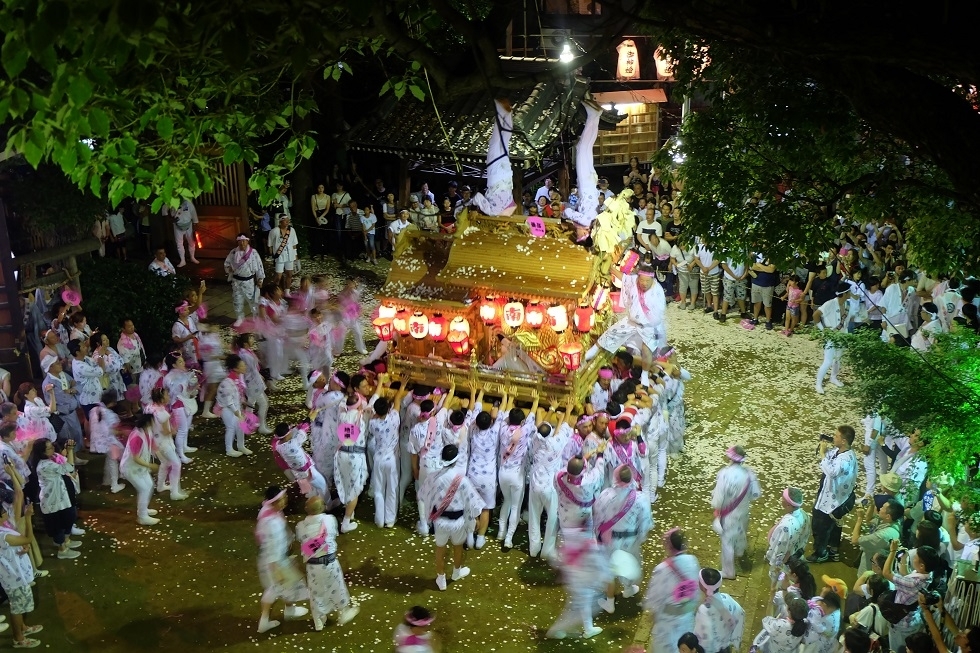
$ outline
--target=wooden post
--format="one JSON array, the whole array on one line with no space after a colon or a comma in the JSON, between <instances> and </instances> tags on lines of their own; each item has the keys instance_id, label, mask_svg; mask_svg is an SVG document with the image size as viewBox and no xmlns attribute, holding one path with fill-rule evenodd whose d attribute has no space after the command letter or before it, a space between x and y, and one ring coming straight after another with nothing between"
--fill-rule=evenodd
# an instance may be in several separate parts
<instances>
[{"instance_id":1,"label":"wooden post","mask_svg":"<svg viewBox=\"0 0 980 653\"><path fill-rule=\"evenodd\" d=\"M523 161L512 161L511 163L513 178L513 185L514 201L517 208L515 214L524 215L523 200L522 201L523 189Z\"/></svg>"},{"instance_id":2,"label":"wooden post","mask_svg":"<svg viewBox=\"0 0 980 653\"><path fill-rule=\"evenodd\" d=\"M399 164L398 171L398 186L397 184L398 195L397 199L400 201L402 209L410 207L409 197L411 190L411 180L409 174L409 160L403 156L398 157Z\"/></svg>"}]
</instances>

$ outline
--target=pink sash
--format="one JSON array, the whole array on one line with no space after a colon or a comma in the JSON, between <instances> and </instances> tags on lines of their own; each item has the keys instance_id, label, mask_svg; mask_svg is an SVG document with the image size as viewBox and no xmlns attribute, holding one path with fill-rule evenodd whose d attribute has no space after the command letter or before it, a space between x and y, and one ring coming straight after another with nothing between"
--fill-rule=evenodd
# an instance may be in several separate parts
<instances>
[{"instance_id":1,"label":"pink sash","mask_svg":"<svg viewBox=\"0 0 980 653\"><path fill-rule=\"evenodd\" d=\"M317 535L309 539L303 541L301 545L301 551L304 557L307 559L315 557L315 553L327 542L325 524L321 524L321 529Z\"/></svg>"},{"instance_id":2,"label":"pink sash","mask_svg":"<svg viewBox=\"0 0 980 653\"><path fill-rule=\"evenodd\" d=\"M565 483L564 476L567 472L559 472L556 480L556 484L563 495L576 505L582 508L587 508L592 506L595 502L595 496L591 501L585 502L579 500Z\"/></svg>"},{"instance_id":3,"label":"pink sash","mask_svg":"<svg viewBox=\"0 0 980 653\"><path fill-rule=\"evenodd\" d=\"M420 452L420 458L424 458L434 444L435 436L438 426L436 416L429 417L429 422L427 428L427 433L425 442Z\"/></svg>"},{"instance_id":4,"label":"pink sash","mask_svg":"<svg viewBox=\"0 0 980 653\"><path fill-rule=\"evenodd\" d=\"M434 507L429 517L429 521L432 522L441 517L452 501L463 479L463 475L456 475L447 489L447 493L446 495L438 507Z\"/></svg>"},{"instance_id":5,"label":"pink sash","mask_svg":"<svg viewBox=\"0 0 980 653\"><path fill-rule=\"evenodd\" d=\"M719 518L724 518L733 512L745 498L751 486L751 478L750 476L744 488L734 502L722 508L718 513Z\"/></svg>"},{"instance_id":6,"label":"pink sash","mask_svg":"<svg viewBox=\"0 0 980 653\"><path fill-rule=\"evenodd\" d=\"M675 586L672 592L672 597L675 604L683 604L693 600L697 593L697 581L685 578L676 568L674 557L671 557L666 560L668 566L675 575L682 580Z\"/></svg>"},{"instance_id":7,"label":"pink sash","mask_svg":"<svg viewBox=\"0 0 980 653\"><path fill-rule=\"evenodd\" d=\"M611 532L616 523L625 516L634 505L636 498L636 490L630 489L629 493L620 510L611 519L600 524L598 528L599 539L604 543L608 544L612 540Z\"/></svg>"}]
</instances>

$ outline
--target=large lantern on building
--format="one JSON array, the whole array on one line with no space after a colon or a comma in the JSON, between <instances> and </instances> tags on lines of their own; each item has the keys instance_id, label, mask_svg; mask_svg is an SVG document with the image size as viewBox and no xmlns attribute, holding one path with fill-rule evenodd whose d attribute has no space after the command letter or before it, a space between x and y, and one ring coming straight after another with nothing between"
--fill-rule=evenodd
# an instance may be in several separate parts
<instances>
[{"instance_id":1,"label":"large lantern on building","mask_svg":"<svg viewBox=\"0 0 980 653\"><path fill-rule=\"evenodd\" d=\"M525 319L525 310L523 304L518 301L511 301L503 306L503 321L508 327L517 328L521 326Z\"/></svg>"},{"instance_id":2,"label":"large lantern on building","mask_svg":"<svg viewBox=\"0 0 980 653\"><path fill-rule=\"evenodd\" d=\"M561 305L557 305L547 309L547 313L550 321L550 325L556 333L562 333L568 328L568 315L565 306Z\"/></svg>"},{"instance_id":3,"label":"large lantern on building","mask_svg":"<svg viewBox=\"0 0 980 653\"><path fill-rule=\"evenodd\" d=\"M427 316L420 311L416 311L408 320L409 332L415 339L424 339L428 333L428 326L429 322Z\"/></svg>"},{"instance_id":4,"label":"large lantern on building","mask_svg":"<svg viewBox=\"0 0 980 653\"><path fill-rule=\"evenodd\" d=\"M495 297L488 296L483 301L480 308L480 319L488 326L493 325L498 323L500 318L500 304Z\"/></svg>"},{"instance_id":5,"label":"large lantern on building","mask_svg":"<svg viewBox=\"0 0 980 653\"><path fill-rule=\"evenodd\" d=\"M409 326L408 322L410 315L408 309L400 309L393 320L394 328L398 334L404 336L409 334Z\"/></svg>"},{"instance_id":6,"label":"large lantern on building","mask_svg":"<svg viewBox=\"0 0 980 653\"><path fill-rule=\"evenodd\" d=\"M536 301L530 303L525 312L525 319L528 325L535 329L539 328L543 325L545 317L545 312L541 305Z\"/></svg>"},{"instance_id":7,"label":"large lantern on building","mask_svg":"<svg viewBox=\"0 0 980 653\"><path fill-rule=\"evenodd\" d=\"M395 307L381 304L378 310L378 318L395 318L397 312Z\"/></svg>"},{"instance_id":8,"label":"large lantern on building","mask_svg":"<svg viewBox=\"0 0 980 653\"><path fill-rule=\"evenodd\" d=\"M449 329L449 333L458 332L465 333L468 337L470 334L470 326L468 320L462 316L457 316L450 322Z\"/></svg>"},{"instance_id":9,"label":"large lantern on building","mask_svg":"<svg viewBox=\"0 0 980 653\"><path fill-rule=\"evenodd\" d=\"M372 321L373 329L381 341L387 342L392 340L394 332L393 319L389 317L380 317Z\"/></svg>"},{"instance_id":10,"label":"large lantern on building","mask_svg":"<svg viewBox=\"0 0 980 653\"><path fill-rule=\"evenodd\" d=\"M465 332L459 331L450 331L447 338L449 344L455 354L461 356L467 355L470 351L470 344L469 337Z\"/></svg>"},{"instance_id":11,"label":"large lantern on building","mask_svg":"<svg viewBox=\"0 0 980 653\"><path fill-rule=\"evenodd\" d=\"M439 313L435 313L432 318L428 323L428 333L434 342L440 342L445 341L447 329L447 320Z\"/></svg>"},{"instance_id":12,"label":"large lantern on building","mask_svg":"<svg viewBox=\"0 0 980 653\"><path fill-rule=\"evenodd\" d=\"M573 321L576 330L581 333L587 333L591 331L594 325L594 310L587 304L583 303L575 310Z\"/></svg>"},{"instance_id":13,"label":"large lantern on building","mask_svg":"<svg viewBox=\"0 0 980 653\"><path fill-rule=\"evenodd\" d=\"M570 371L575 371L581 366L581 362L583 350L583 346L578 342L571 342L559 346L559 353L566 368Z\"/></svg>"}]
</instances>

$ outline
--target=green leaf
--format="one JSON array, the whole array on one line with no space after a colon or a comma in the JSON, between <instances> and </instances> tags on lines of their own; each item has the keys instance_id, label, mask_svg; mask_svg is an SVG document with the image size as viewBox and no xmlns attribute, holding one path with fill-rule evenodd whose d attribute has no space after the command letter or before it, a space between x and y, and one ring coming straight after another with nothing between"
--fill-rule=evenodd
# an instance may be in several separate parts
<instances>
[{"instance_id":1,"label":"green leaf","mask_svg":"<svg viewBox=\"0 0 980 653\"><path fill-rule=\"evenodd\" d=\"M386 80L382 86L379 92L379 96L383 96L384 94L390 90L391 86L390 80Z\"/></svg>"},{"instance_id":2,"label":"green leaf","mask_svg":"<svg viewBox=\"0 0 980 653\"><path fill-rule=\"evenodd\" d=\"M37 168L43 156L44 152L42 148L38 147L32 140L27 140L23 146L23 154L28 162L33 168Z\"/></svg>"},{"instance_id":3,"label":"green leaf","mask_svg":"<svg viewBox=\"0 0 980 653\"><path fill-rule=\"evenodd\" d=\"M172 137L174 129L174 124L172 119L168 116L162 116L157 120L156 127L157 132L162 139L167 140Z\"/></svg>"},{"instance_id":4,"label":"green leaf","mask_svg":"<svg viewBox=\"0 0 980 653\"><path fill-rule=\"evenodd\" d=\"M417 100L421 101L425 99L425 94L423 90L418 86L413 84L409 85L409 89L412 94Z\"/></svg>"},{"instance_id":5,"label":"green leaf","mask_svg":"<svg viewBox=\"0 0 980 653\"><path fill-rule=\"evenodd\" d=\"M11 80L16 79L26 66L29 56L28 50L24 45L22 41L14 35L8 35L5 39L0 52L0 60L4 69Z\"/></svg>"},{"instance_id":6,"label":"green leaf","mask_svg":"<svg viewBox=\"0 0 980 653\"><path fill-rule=\"evenodd\" d=\"M137 184L134 191L133 195L135 199L139 200L143 200L149 198L151 191L149 186L142 184Z\"/></svg>"},{"instance_id":7,"label":"green leaf","mask_svg":"<svg viewBox=\"0 0 980 653\"><path fill-rule=\"evenodd\" d=\"M93 84L83 75L78 73L72 80L69 86L68 93L71 102L76 106L82 106L90 99L93 93Z\"/></svg>"},{"instance_id":8,"label":"green leaf","mask_svg":"<svg viewBox=\"0 0 980 653\"><path fill-rule=\"evenodd\" d=\"M0 125L6 122L9 113L10 107L11 102L9 98L0 99Z\"/></svg>"},{"instance_id":9,"label":"green leaf","mask_svg":"<svg viewBox=\"0 0 980 653\"><path fill-rule=\"evenodd\" d=\"M107 114L101 109L96 107L90 110L88 116L89 123L93 134L98 137L107 138L109 134L109 119Z\"/></svg>"},{"instance_id":10,"label":"green leaf","mask_svg":"<svg viewBox=\"0 0 980 653\"><path fill-rule=\"evenodd\" d=\"M231 143L226 146L222 159L226 165L230 165L241 159L242 153L241 147L236 143Z\"/></svg>"}]
</instances>

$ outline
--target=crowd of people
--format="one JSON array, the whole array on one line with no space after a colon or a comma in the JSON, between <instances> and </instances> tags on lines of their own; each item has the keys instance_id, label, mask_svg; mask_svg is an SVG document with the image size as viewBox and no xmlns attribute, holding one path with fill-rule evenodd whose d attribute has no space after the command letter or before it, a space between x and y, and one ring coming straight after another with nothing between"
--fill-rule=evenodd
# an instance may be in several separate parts
<instances>
[{"instance_id":1,"label":"crowd of people","mask_svg":"<svg viewBox=\"0 0 980 653\"><path fill-rule=\"evenodd\" d=\"M435 538L434 585L441 591L471 575L466 561L495 536L503 549L513 549L517 529L526 522L529 557L546 559L560 571L568 601L547 637L597 636L594 616L641 592L642 545L654 526L651 508L667 479L669 456L685 447L684 383L691 378L668 344L665 312L670 301L723 322L734 308L746 329L783 322L786 337L810 322L826 330L874 329L896 344L928 349L936 333L956 328L977 330L977 283L914 273L903 263L904 241L896 222L841 226L839 242L809 265L781 272L763 252L719 261L706 246L685 237L681 208L673 205L669 187L631 160L618 197L605 179L581 197L574 186L566 202L549 178L534 194L525 192L525 214L570 218L572 239L589 248L604 235L592 220L582 229L583 203L597 201L592 214L601 216L614 198L628 205L632 223L618 226L625 256L610 276L621 289L621 317L585 356L609 355L583 405L537 396L522 402L513 387L494 397L483 388L432 387L388 374L383 343L369 353L363 339L360 290L354 282L334 294L323 277L293 278L298 251L288 184L270 209L261 209L259 235L242 233L223 264L233 290L236 335L229 349L208 320L203 282L174 307L173 349L164 356L146 351L132 321L122 323L117 342L89 324L80 305L37 297L49 319L38 355L44 375L39 385L24 382L0 409L4 463L0 489L5 519L0 542L0 583L10 602L15 648L39 646L24 618L34 608L30 585L44 573L31 518L36 507L61 559L79 557L78 468L83 447L104 457L103 485L112 493L135 490L135 518L142 527L159 524L158 510L149 507L155 491L180 502L193 494L181 480L197 449L187 440L197 421L221 419L227 457L251 456L246 435L265 435L287 483L266 490L256 527L261 585L259 633L278 627L271 609L284 601L284 619L310 615L318 632L332 615L343 625L357 616L337 555L345 534L359 527L355 510L363 493L373 501L374 528L394 528L399 515L416 515L418 536ZM972 650L975 629L958 630L942 607L958 565L975 566L980 548L980 514L943 496L943 480L929 477L917 433L899 434L880 416L865 419L863 440L846 424L820 441L820 488L808 515L802 490L790 486L781 493L783 515L768 535L772 614L764 618L751 650L772 653L889 650L944 651L943 624L963 652ZM666 555L650 576L642 604L654 613L652 651L663 653L740 649L746 624L744 610L720 586L738 574L736 561L746 554L750 505L763 494L744 447L728 447L710 502L722 552L717 566L704 566L689 552L684 531L672 527L662 539ZM363 210L338 181L332 196L321 183L312 199L311 254L362 252L374 262L410 223L422 231L452 233L460 210L502 200L450 183L438 203L426 184L401 208L379 179ZM303 378L310 422L290 425L269 414L268 394L291 373ZM843 521L851 511L858 514L849 542L861 550L858 581L852 586L824 575L819 588L810 567L839 559ZM181 259L175 267L159 249L149 269L167 275L194 260L194 206L188 201L171 214ZM394 632L397 650L423 651L432 646L433 613L416 605ZM332 364L350 334L363 357L359 373L347 375ZM826 373L835 386L841 353L829 341L815 387L821 394ZM305 518L292 527L284 514L290 486L305 497ZM288 555L293 542L300 543L302 569ZM860 457L866 477L862 495L857 488ZM812 555L802 555L812 535Z\"/></svg>"}]
</instances>

